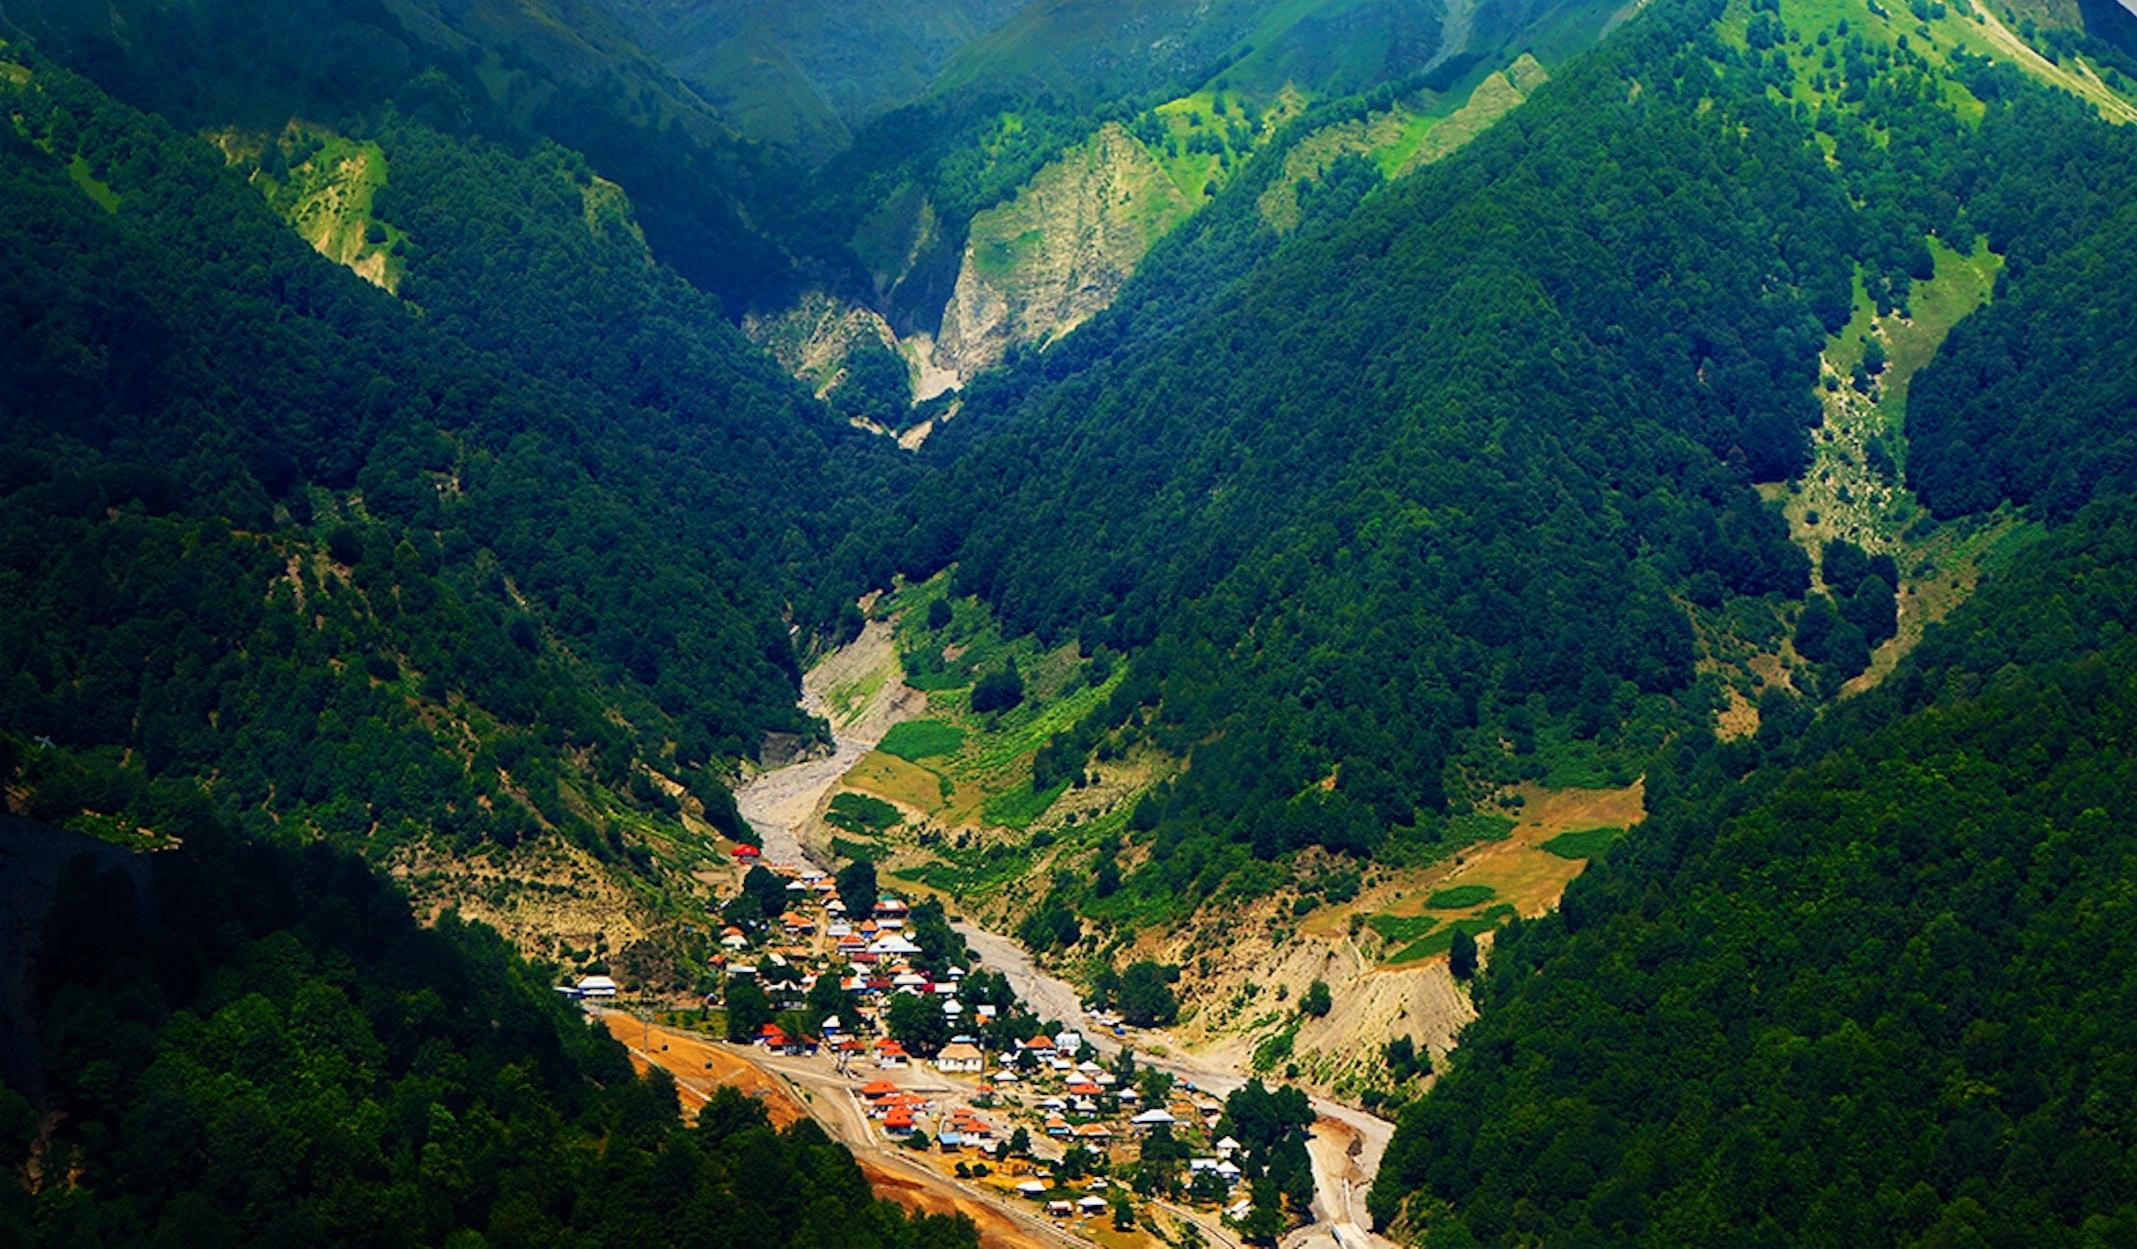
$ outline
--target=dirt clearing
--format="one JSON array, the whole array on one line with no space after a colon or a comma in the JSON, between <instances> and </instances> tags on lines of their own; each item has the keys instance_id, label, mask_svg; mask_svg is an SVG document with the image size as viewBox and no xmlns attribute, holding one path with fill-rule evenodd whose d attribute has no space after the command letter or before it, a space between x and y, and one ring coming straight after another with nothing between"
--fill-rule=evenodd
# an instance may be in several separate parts
<instances>
[{"instance_id":1,"label":"dirt clearing","mask_svg":"<svg viewBox=\"0 0 2137 1249\"><path fill-rule=\"evenodd\" d=\"M731 1053L687 1033L645 1024L627 1014L612 1012L602 1016L609 1033L629 1049L634 1067L642 1072L653 1064L663 1068L676 1078L686 1118L694 1120L697 1110L709 1100L713 1089L720 1086L735 1087L764 1105L773 1125L782 1129L807 1116L806 1110L777 1078Z\"/></svg>"}]
</instances>

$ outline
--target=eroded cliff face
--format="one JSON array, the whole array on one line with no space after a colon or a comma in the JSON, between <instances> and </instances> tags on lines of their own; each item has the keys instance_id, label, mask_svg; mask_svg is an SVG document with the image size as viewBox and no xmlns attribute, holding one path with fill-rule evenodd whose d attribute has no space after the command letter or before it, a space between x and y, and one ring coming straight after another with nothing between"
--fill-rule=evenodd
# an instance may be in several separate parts
<instances>
[{"instance_id":1,"label":"eroded cliff face","mask_svg":"<svg viewBox=\"0 0 2137 1249\"><path fill-rule=\"evenodd\" d=\"M973 218L957 280L930 357L936 376L963 380L1000 361L1014 344L1043 344L1067 333L1109 304L1155 241L1192 213L1196 205L1134 136L1117 124L1109 124L1042 171L1012 201Z\"/></svg>"},{"instance_id":2,"label":"eroded cliff face","mask_svg":"<svg viewBox=\"0 0 2137 1249\"><path fill-rule=\"evenodd\" d=\"M857 348L875 343L898 351L900 342L882 315L836 298L819 288L806 292L792 308L773 316L753 316L745 319L743 329L750 338L767 348L792 375L805 381L820 396L837 382L847 356Z\"/></svg>"}]
</instances>

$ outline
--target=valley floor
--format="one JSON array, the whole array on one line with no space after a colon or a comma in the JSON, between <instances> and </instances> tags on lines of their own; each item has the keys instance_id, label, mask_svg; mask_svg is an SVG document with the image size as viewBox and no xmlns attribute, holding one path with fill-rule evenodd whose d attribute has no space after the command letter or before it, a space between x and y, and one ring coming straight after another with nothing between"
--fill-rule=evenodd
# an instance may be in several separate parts
<instances>
[{"instance_id":1,"label":"valley floor","mask_svg":"<svg viewBox=\"0 0 2137 1249\"><path fill-rule=\"evenodd\" d=\"M854 764L896 723L924 710L924 700L901 681L887 625L872 621L859 639L814 668L805 680L803 707L833 722L835 748L830 756L799 761L758 775L736 792L741 809L761 838L766 859L775 865L828 867L801 839L800 830ZM1005 974L1019 997L1040 1015L1080 1031L1105 1055L1133 1043L1140 1063L1169 1071L1191 1088L1219 1098L1244 1085L1252 1075L1236 1051L1202 1054L1186 1051L1169 1035L1138 1030L1123 1040L1085 1014L1078 990L1038 966L1019 942L967 920L955 925L985 966ZM1363 1203L1395 1126L1386 1120L1323 1098L1313 1099L1318 1120L1309 1151L1315 1173L1314 1223L1293 1232L1283 1243L1291 1249L1380 1246L1388 1243L1372 1234ZM885 1149L853 1098L861 1080L837 1073L828 1059L737 1058L737 1050L663 1029L664 1044L688 1043L686 1050L633 1051L676 1072L670 1053L688 1054L677 1074L705 1084L703 1071L689 1067L702 1049L718 1083L730 1061L775 1073L805 1091L799 1101L826 1129L880 1167L886 1158L900 1176L916 1169L907 1157ZM980 1203L1042 1243L1061 1243L1057 1229L1027 1213L1028 1202L980 1184L964 1184L927 1171L928 1185L950 1187L962 1201ZM1237 1238L1204 1215L1167 1207L1175 1217L1191 1218L1213 1244L1237 1244ZM992 1236L983 1222L983 1243L1013 1245L1030 1242ZM615 1023L611 1027L628 1043L641 1025ZM884 1193L904 1202L902 1183Z\"/></svg>"}]
</instances>

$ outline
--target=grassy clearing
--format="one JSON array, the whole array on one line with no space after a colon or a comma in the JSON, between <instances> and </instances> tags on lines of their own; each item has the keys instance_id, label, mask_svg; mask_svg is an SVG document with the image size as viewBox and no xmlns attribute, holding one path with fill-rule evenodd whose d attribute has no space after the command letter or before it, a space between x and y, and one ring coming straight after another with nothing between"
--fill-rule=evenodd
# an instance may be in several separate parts
<instances>
[{"instance_id":1,"label":"grassy clearing","mask_svg":"<svg viewBox=\"0 0 2137 1249\"><path fill-rule=\"evenodd\" d=\"M848 789L875 795L909 809L934 812L950 799L944 791L946 778L928 768L879 751L864 755L842 780Z\"/></svg>"},{"instance_id":2,"label":"grassy clearing","mask_svg":"<svg viewBox=\"0 0 2137 1249\"><path fill-rule=\"evenodd\" d=\"M1424 905L1430 910L1454 910L1467 909L1492 900L1496 895L1496 890L1488 885L1471 883L1453 886L1435 891L1427 899Z\"/></svg>"},{"instance_id":3,"label":"grassy clearing","mask_svg":"<svg viewBox=\"0 0 2137 1249\"><path fill-rule=\"evenodd\" d=\"M834 827L859 835L879 835L902 823L902 814L897 807L881 799L854 792L843 792L832 798L825 819Z\"/></svg>"},{"instance_id":4,"label":"grassy clearing","mask_svg":"<svg viewBox=\"0 0 2137 1249\"><path fill-rule=\"evenodd\" d=\"M956 754L964 745L967 735L963 729L941 720L925 719L901 722L891 727L876 749L914 763L925 759Z\"/></svg>"},{"instance_id":5,"label":"grassy clearing","mask_svg":"<svg viewBox=\"0 0 2137 1249\"><path fill-rule=\"evenodd\" d=\"M119 206L121 196L108 185L95 177L86 159L76 154L68 165L68 173L71 179L95 202L108 213L115 213Z\"/></svg>"},{"instance_id":6,"label":"grassy clearing","mask_svg":"<svg viewBox=\"0 0 2137 1249\"><path fill-rule=\"evenodd\" d=\"M1398 176L1438 160L1463 147L1525 101L1529 93L1549 77L1542 65L1526 52L1505 70L1490 74L1477 84L1466 102L1443 121L1421 134L1409 156L1395 168Z\"/></svg>"},{"instance_id":7,"label":"grassy clearing","mask_svg":"<svg viewBox=\"0 0 2137 1249\"><path fill-rule=\"evenodd\" d=\"M1065 780L1043 791L1032 791L1028 785L1004 792L989 800L982 809L988 824L1021 830L1027 829L1039 820L1067 788Z\"/></svg>"},{"instance_id":8,"label":"grassy clearing","mask_svg":"<svg viewBox=\"0 0 2137 1249\"><path fill-rule=\"evenodd\" d=\"M1596 858L1623 835L1625 830L1618 827L1603 826L1594 828L1572 831L1559 835L1541 843L1541 849L1565 859L1586 860Z\"/></svg>"},{"instance_id":9,"label":"grassy clearing","mask_svg":"<svg viewBox=\"0 0 2137 1249\"><path fill-rule=\"evenodd\" d=\"M1293 90L1280 94L1265 107L1258 107L1240 93L1206 88L1158 106L1136 122L1133 131L1181 194L1192 204L1201 205L1209 188L1221 189L1255 149L1265 142L1282 124L1304 107L1305 98Z\"/></svg>"},{"instance_id":10,"label":"grassy clearing","mask_svg":"<svg viewBox=\"0 0 2137 1249\"><path fill-rule=\"evenodd\" d=\"M1478 830L1496 833L1495 839L1475 841L1436 861L1394 871L1350 902L1318 908L1304 923L1303 930L1330 935L1351 930L1387 963L1407 962L1444 952L1456 923L1475 932L1480 921L1488 928L1515 914L1534 917L1554 907L1568 882L1585 869L1586 860L1558 854L1544 845L1568 834L1590 834L1599 829L1628 829L1644 817L1644 787L1637 783L1617 788L1556 790L1529 783L1514 788L1504 799L1513 819L1497 811L1466 816Z\"/></svg>"},{"instance_id":11,"label":"grassy clearing","mask_svg":"<svg viewBox=\"0 0 2137 1249\"><path fill-rule=\"evenodd\" d=\"M1828 378L1821 392L1825 421L1814 433L1812 462L1801 477L1775 493L1795 539L1815 559L1825 542L1839 537L1896 557L1902 571L1900 635L1876 649L1870 671L1845 687L1852 692L1879 681L1920 637L1924 628L1970 594L1975 578L1973 545L1953 527L1927 524L1925 512L1903 482L1906 459L1904 412L1912 377L1933 358L1954 325L1990 299L2002 261L1980 240L1970 254L1961 254L1933 238L1927 243L1936 268L1932 278L1913 284L1905 314L1880 316L1858 280L1855 306L1849 323L1828 341L1824 356ZM1882 346L1889 364L1866 395L1850 381L1873 338Z\"/></svg>"},{"instance_id":12,"label":"grassy clearing","mask_svg":"<svg viewBox=\"0 0 2137 1249\"><path fill-rule=\"evenodd\" d=\"M1781 16L1794 39L1786 49L1795 75L1789 91L1776 97L1804 102L1815 108L1828 99L1838 101L1840 87L1830 81L1822 93L1815 82L1824 65L1824 48L1815 41L1819 33L1836 34L1844 22L1849 35L1892 47L1905 37L1910 47L1938 67L1949 67L1957 51L2002 61L2051 86L2079 96L2112 123L2137 122L2137 106L2104 83L2096 68L2081 57L2067 58L2061 65L2046 58L2003 23L1994 5L1946 2L1944 15L1921 20L1907 3L1872 4L1862 0L1785 0ZM1723 40L1745 49L1751 11L1747 0L1734 0L1717 28ZM1955 80L1947 78L1940 84L1948 104L1965 122L1978 123L1985 107Z\"/></svg>"},{"instance_id":13,"label":"grassy clearing","mask_svg":"<svg viewBox=\"0 0 2137 1249\"><path fill-rule=\"evenodd\" d=\"M1442 118L1399 108L1396 112L1398 128L1392 142L1373 151L1372 157L1383 176L1393 178L1409 167L1431 132Z\"/></svg>"},{"instance_id":14,"label":"grassy clearing","mask_svg":"<svg viewBox=\"0 0 2137 1249\"><path fill-rule=\"evenodd\" d=\"M1454 935L1459 931L1475 936L1492 930L1516 916L1515 908L1509 905L1501 905L1490 909L1477 917L1454 920L1445 927L1409 944L1386 961L1390 964L1404 964L1446 954L1451 947Z\"/></svg>"},{"instance_id":15,"label":"grassy clearing","mask_svg":"<svg viewBox=\"0 0 2137 1249\"><path fill-rule=\"evenodd\" d=\"M1396 943L1412 942L1427 934L1439 924L1436 918L1428 916L1401 916L1386 914L1375 914L1366 920L1366 924L1388 941Z\"/></svg>"},{"instance_id":16,"label":"grassy clearing","mask_svg":"<svg viewBox=\"0 0 2137 1249\"><path fill-rule=\"evenodd\" d=\"M399 252L406 232L373 216L375 194L388 183L388 163L383 149L374 141L355 141L329 131L294 126L266 144L288 162L286 170L275 176L262 167L253 178L279 216L283 217L321 254L388 291L397 291L405 265Z\"/></svg>"}]
</instances>

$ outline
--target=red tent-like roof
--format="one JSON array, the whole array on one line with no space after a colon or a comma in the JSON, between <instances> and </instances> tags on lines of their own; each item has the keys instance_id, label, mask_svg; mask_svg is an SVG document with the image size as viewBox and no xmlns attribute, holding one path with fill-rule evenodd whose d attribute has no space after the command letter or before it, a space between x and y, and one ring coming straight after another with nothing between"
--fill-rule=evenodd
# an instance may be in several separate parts
<instances>
[{"instance_id":1,"label":"red tent-like roof","mask_svg":"<svg viewBox=\"0 0 2137 1249\"><path fill-rule=\"evenodd\" d=\"M754 858L762 855L759 847L747 844L737 844L730 852L733 857L739 858Z\"/></svg>"}]
</instances>

